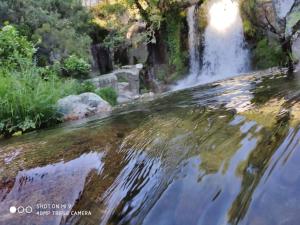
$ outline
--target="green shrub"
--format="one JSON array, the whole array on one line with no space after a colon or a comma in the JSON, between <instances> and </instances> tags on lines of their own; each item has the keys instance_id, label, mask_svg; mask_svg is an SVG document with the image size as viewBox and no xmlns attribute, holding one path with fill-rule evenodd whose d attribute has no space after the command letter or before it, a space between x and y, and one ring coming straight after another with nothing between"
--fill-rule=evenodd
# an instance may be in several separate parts
<instances>
[{"instance_id":1,"label":"green shrub","mask_svg":"<svg viewBox=\"0 0 300 225\"><path fill-rule=\"evenodd\" d=\"M99 89L94 92L106 101L108 102L113 106L115 106L117 103L117 95L116 91L112 88L111 87L107 87L105 88Z\"/></svg>"},{"instance_id":2,"label":"green shrub","mask_svg":"<svg viewBox=\"0 0 300 225\"><path fill-rule=\"evenodd\" d=\"M14 68L22 66L32 62L32 58L35 51L36 51L32 43L31 43L24 37L20 35L19 34L15 27L14 27L10 25L5 25L0 31L0 66L3 67L10 68Z\"/></svg>"},{"instance_id":3,"label":"green shrub","mask_svg":"<svg viewBox=\"0 0 300 225\"><path fill-rule=\"evenodd\" d=\"M56 60L61 60L72 54L79 55L86 60L89 60L91 40L89 37L90 30L94 28L91 25L92 16L90 10L86 7L84 7L81 0L0 0L0 28L7 20L10 24L14 24L22 35L26 35L31 42L38 43L36 58L38 65L44 66L51 64Z\"/></svg>"},{"instance_id":4,"label":"green shrub","mask_svg":"<svg viewBox=\"0 0 300 225\"><path fill-rule=\"evenodd\" d=\"M78 94L79 94L87 92L95 92L96 90L96 86L90 81L87 81L83 82L82 85L81 83L79 87Z\"/></svg>"},{"instance_id":5,"label":"green shrub","mask_svg":"<svg viewBox=\"0 0 300 225\"><path fill-rule=\"evenodd\" d=\"M76 81L68 80L64 81L60 79L54 74L49 75L45 80L40 74L40 69L31 65L19 71L0 70L0 77L0 135L9 136L16 132L24 132L50 125L50 124L57 123L60 119L60 115L57 114L56 105L57 100L63 97L75 93L77 86Z\"/></svg>"},{"instance_id":6,"label":"green shrub","mask_svg":"<svg viewBox=\"0 0 300 225\"><path fill-rule=\"evenodd\" d=\"M91 66L85 60L74 55L69 56L65 61L64 59L63 67L63 71L64 75L76 78L84 78L88 76L90 72Z\"/></svg>"},{"instance_id":7,"label":"green shrub","mask_svg":"<svg viewBox=\"0 0 300 225\"><path fill-rule=\"evenodd\" d=\"M166 25L167 36L166 40L168 48L169 56L169 64L175 66L177 72L181 72L184 66L183 64L181 44L181 28L182 24L181 23L180 16L175 12L171 12L166 16L167 26Z\"/></svg>"},{"instance_id":8,"label":"green shrub","mask_svg":"<svg viewBox=\"0 0 300 225\"><path fill-rule=\"evenodd\" d=\"M258 42L256 47L253 52L254 60L254 64L256 68L260 69L264 69L284 64L286 62L286 58L283 53L281 47L279 43L274 41L269 41L266 37Z\"/></svg>"},{"instance_id":9,"label":"green shrub","mask_svg":"<svg viewBox=\"0 0 300 225\"><path fill-rule=\"evenodd\" d=\"M256 32L257 32L255 28L251 22L248 19L244 19L243 22L243 29L245 34L248 38L252 38L252 39L256 37Z\"/></svg>"}]
</instances>

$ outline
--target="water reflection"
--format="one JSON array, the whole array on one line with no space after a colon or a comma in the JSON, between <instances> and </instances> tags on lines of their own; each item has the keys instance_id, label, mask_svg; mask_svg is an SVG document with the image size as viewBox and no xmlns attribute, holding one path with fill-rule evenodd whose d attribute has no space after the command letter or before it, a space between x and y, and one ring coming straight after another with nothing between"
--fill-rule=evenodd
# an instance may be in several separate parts
<instances>
[{"instance_id":1,"label":"water reflection","mask_svg":"<svg viewBox=\"0 0 300 225\"><path fill-rule=\"evenodd\" d=\"M276 79L247 77L236 78L167 95L163 98L147 103L134 104L116 111L113 116L104 120L93 120L82 126L55 130L26 136L4 143L0 148L1 173L0 194L0 224L142 224L169 225L195 224L199 225L222 224L261 224L266 225L283 224L296 225L299 220L299 207L297 203L300 199L299 150L300 146L299 85L295 82L286 81L282 76ZM56 202L66 201L72 205L72 210L80 211L84 210L92 212L89 216L74 215L39 217L35 215L17 215L8 213L8 205L33 204L44 202Z\"/></svg>"},{"instance_id":2,"label":"water reflection","mask_svg":"<svg viewBox=\"0 0 300 225\"><path fill-rule=\"evenodd\" d=\"M99 153L88 153L68 162L62 162L19 172L15 179L13 187L9 190L1 189L0 215L1 213L0 222L2 224L30 224L32 220L37 224L59 224L62 219L62 216L48 215L50 216L41 216L35 214L40 211L37 208L37 204L66 204L71 206L63 210L66 213L71 210L76 201L80 196L84 188L85 183L89 173L93 171L99 174L101 171L103 165L101 161L103 154ZM10 206L23 207L29 206L33 208L33 212L30 214L10 214L9 209Z\"/></svg>"}]
</instances>

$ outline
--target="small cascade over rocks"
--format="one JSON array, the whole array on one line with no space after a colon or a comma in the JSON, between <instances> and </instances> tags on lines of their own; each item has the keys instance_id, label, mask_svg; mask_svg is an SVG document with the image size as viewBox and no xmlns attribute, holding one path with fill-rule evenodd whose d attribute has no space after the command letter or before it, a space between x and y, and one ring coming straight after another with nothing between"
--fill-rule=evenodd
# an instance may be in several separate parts
<instances>
[{"instance_id":1,"label":"small cascade over rocks","mask_svg":"<svg viewBox=\"0 0 300 225\"><path fill-rule=\"evenodd\" d=\"M234 76L249 70L249 53L245 46L244 35L242 21L239 9L239 3L235 0L211 0L208 4L208 24L204 33L204 51L202 57L202 62L200 66L200 59L198 50L197 41L195 38L199 39L195 25L196 21L195 10L195 6L190 7L188 10L188 16L190 53L190 74L183 80L178 82L174 89L180 89L214 81ZM190 22L192 18L194 22ZM198 53L194 53L195 50Z\"/></svg>"}]
</instances>

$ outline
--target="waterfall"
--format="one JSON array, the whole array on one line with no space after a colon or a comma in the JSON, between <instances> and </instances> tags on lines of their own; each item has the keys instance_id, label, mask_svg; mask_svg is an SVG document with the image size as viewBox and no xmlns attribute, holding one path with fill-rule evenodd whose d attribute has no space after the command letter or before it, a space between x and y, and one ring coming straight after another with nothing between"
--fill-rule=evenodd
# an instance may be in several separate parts
<instances>
[{"instance_id":1,"label":"waterfall","mask_svg":"<svg viewBox=\"0 0 300 225\"><path fill-rule=\"evenodd\" d=\"M193 64L199 65L200 62L199 57L192 56L194 51L198 51L198 46L192 45L192 43L197 43L194 38L198 36L195 32L195 22L190 22L191 19L195 17L195 11L192 7L188 9L189 40L190 46L190 72L187 78L178 82L174 89L179 89L213 81L237 75L248 70L249 58L249 54L245 46L243 27L242 21L239 9L239 3L235 0L211 0L208 4L208 9L207 14L208 24L204 33L204 50L202 58L202 65L197 67ZM193 71L196 67L197 72ZM197 59L197 62L192 61Z\"/></svg>"},{"instance_id":2,"label":"waterfall","mask_svg":"<svg viewBox=\"0 0 300 225\"><path fill-rule=\"evenodd\" d=\"M188 8L187 19L188 24L189 28L188 42L189 46L190 67L189 72L191 77L196 78L199 72L200 66L199 58L198 45L197 25L197 21L195 13L196 13L196 6L194 5Z\"/></svg>"}]
</instances>

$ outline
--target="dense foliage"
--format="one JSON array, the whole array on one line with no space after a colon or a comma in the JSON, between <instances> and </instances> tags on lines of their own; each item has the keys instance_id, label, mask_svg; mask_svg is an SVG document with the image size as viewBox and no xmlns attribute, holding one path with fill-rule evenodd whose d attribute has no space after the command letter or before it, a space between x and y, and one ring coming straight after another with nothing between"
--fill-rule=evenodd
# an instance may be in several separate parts
<instances>
[{"instance_id":1,"label":"dense foliage","mask_svg":"<svg viewBox=\"0 0 300 225\"><path fill-rule=\"evenodd\" d=\"M25 37L19 34L17 30L12 26L8 25L3 27L0 31L0 40L1 58L0 75L0 135L8 136L19 131L24 132L54 123L60 120L60 115L57 114L56 103L58 99L67 95L78 92L78 83L73 80L61 80L54 71L46 67L45 68L37 67L33 61L33 54L36 50L31 42L27 41Z\"/></svg>"},{"instance_id":2,"label":"dense foliage","mask_svg":"<svg viewBox=\"0 0 300 225\"><path fill-rule=\"evenodd\" d=\"M88 76L90 72L91 67L90 66L84 59L80 58L75 55L72 55L70 56L64 60L63 65L63 70L65 75L70 77L79 78L84 78Z\"/></svg>"},{"instance_id":3,"label":"dense foliage","mask_svg":"<svg viewBox=\"0 0 300 225\"><path fill-rule=\"evenodd\" d=\"M249 0L243 0L241 6L244 23L244 29L246 36L254 45L254 62L256 67L261 68L265 68L276 65L279 66L284 66L288 67L290 75L293 71L294 60L292 56L292 40L294 35L299 29L300 25L299 2L295 1L286 13L286 16L282 18L278 17L273 1Z\"/></svg>"},{"instance_id":4,"label":"dense foliage","mask_svg":"<svg viewBox=\"0 0 300 225\"><path fill-rule=\"evenodd\" d=\"M37 63L42 66L51 64L55 61L60 61L70 55L74 54L79 56L87 61L89 60L89 52L91 40L88 34L90 31L92 17L87 9L83 7L80 0L5 0L0 0L0 26L7 22L16 26L19 31L30 39L33 43L37 43Z\"/></svg>"},{"instance_id":5,"label":"dense foliage","mask_svg":"<svg viewBox=\"0 0 300 225\"><path fill-rule=\"evenodd\" d=\"M25 65L32 60L33 54L35 53L35 49L32 43L28 42L25 37L19 35L17 30L12 26L4 26L0 31L1 32L0 39L0 56L1 60L0 63L0 67L7 68L11 68L11 69Z\"/></svg>"},{"instance_id":6,"label":"dense foliage","mask_svg":"<svg viewBox=\"0 0 300 225\"><path fill-rule=\"evenodd\" d=\"M280 65L284 65L286 61L280 45L279 43L275 41L271 41L266 38L264 38L257 43L256 47L253 51L254 61L254 65L258 68L264 69Z\"/></svg>"},{"instance_id":7,"label":"dense foliage","mask_svg":"<svg viewBox=\"0 0 300 225\"><path fill-rule=\"evenodd\" d=\"M76 92L77 85L75 81L63 81L54 74L47 77L47 80L41 77L39 69L35 67L28 67L18 71L0 71L0 105L1 109L0 114L0 134L3 134L7 136L19 131L24 132L55 123L60 120L60 115L57 114L56 105L57 100L60 98Z\"/></svg>"},{"instance_id":8,"label":"dense foliage","mask_svg":"<svg viewBox=\"0 0 300 225\"><path fill-rule=\"evenodd\" d=\"M182 32L183 22L185 18L181 13L180 11L170 11L172 12L168 12L165 18L166 22L166 32L167 36L166 40L168 48L169 56L169 65L174 67L175 73L175 77L181 74L183 74L185 67L185 61L186 57L183 51L182 50Z\"/></svg>"},{"instance_id":9,"label":"dense foliage","mask_svg":"<svg viewBox=\"0 0 300 225\"><path fill-rule=\"evenodd\" d=\"M94 22L109 31L108 35L103 40L104 45L111 49L116 49L122 46L131 48L137 46L142 43L152 47L148 48L150 56L155 48L160 50L160 54L167 54L161 58L167 59L159 64L165 63L165 69L156 73L156 77L166 82L179 78L185 71L187 64L187 54L183 51L184 41L182 38L185 35L183 29L185 25L186 15L184 12L189 5L191 1L180 1L176 0L166 1L152 0L154 1L134 0L123 0L109 1L102 1L91 9L95 17ZM144 27L142 32L136 32L135 35L130 35L137 25ZM166 42L162 45L159 41ZM152 63L148 61L150 66ZM166 49L161 49L163 47Z\"/></svg>"},{"instance_id":10,"label":"dense foliage","mask_svg":"<svg viewBox=\"0 0 300 225\"><path fill-rule=\"evenodd\" d=\"M96 94L97 94L106 101L110 103L110 105L115 106L117 103L117 95L116 91L112 88L111 87L108 87L104 88L96 90Z\"/></svg>"}]
</instances>

